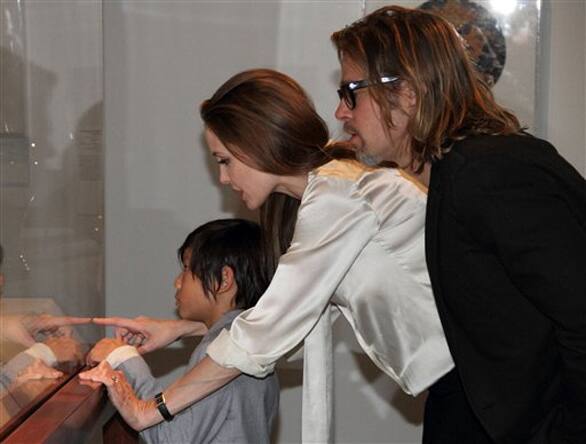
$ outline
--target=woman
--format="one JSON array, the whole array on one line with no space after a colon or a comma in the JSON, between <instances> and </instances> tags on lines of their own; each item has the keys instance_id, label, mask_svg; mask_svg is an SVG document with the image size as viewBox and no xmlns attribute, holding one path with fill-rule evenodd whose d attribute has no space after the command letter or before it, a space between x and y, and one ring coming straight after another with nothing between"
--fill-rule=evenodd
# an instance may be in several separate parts
<instances>
[{"instance_id":1,"label":"woman","mask_svg":"<svg viewBox=\"0 0 586 444\"><path fill-rule=\"evenodd\" d=\"M220 182L233 188L250 209L262 208L261 222L267 233L267 257L272 258L269 265L278 263L272 282L256 307L245 312L235 320L230 331L224 331L208 348L208 358L164 392L167 409L175 413L219 387L241 372L261 377L271 373L277 360L305 339L305 374L313 372L304 384L304 441L327 441L331 415L330 396L319 389L329 386L330 332L329 313L332 306L338 308L351 325L361 346L376 365L413 396L420 393L453 368L431 291L424 253L425 190L398 169L373 169L358 163L342 144L329 143L326 125L317 114L305 92L290 78L272 70L254 70L241 73L228 80L201 108L208 148L220 167ZM138 401L125 382L104 365L84 376L105 383L114 403L132 427L142 429L163 420L152 400Z\"/></svg>"}]
</instances>

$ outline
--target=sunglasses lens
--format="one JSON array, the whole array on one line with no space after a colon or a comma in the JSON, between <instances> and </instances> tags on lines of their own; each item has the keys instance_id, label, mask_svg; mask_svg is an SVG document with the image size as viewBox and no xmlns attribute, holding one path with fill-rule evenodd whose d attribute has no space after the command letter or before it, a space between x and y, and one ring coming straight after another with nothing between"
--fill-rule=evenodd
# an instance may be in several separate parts
<instances>
[{"instance_id":1,"label":"sunglasses lens","mask_svg":"<svg viewBox=\"0 0 586 444\"><path fill-rule=\"evenodd\" d=\"M349 85L343 85L338 91L339 98L344 101L345 105L350 109L354 109L355 105L355 101L354 92L347 86Z\"/></svg>"}]
</instances>

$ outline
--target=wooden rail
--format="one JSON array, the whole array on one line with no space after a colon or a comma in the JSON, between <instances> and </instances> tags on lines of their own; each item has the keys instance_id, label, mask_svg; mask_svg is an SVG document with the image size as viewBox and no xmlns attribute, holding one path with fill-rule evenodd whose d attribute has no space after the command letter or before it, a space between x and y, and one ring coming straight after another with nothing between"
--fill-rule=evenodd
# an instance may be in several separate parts
<instances>
[{"instance_id":1,"label":"wooden rail","mask_svg":"<svg viewBox=\"0 0 586 444\"><path fill-rule=\"evenodd\" d=\"M108 400L105 388L98 383L82 382L76 376L71 379L46 401L29 417L8 436L1 442L6 444L67 443L103 442L119 444L136 444L138 440L138 434L127 426L116 412L114 408Z\"/></svg>"}]
</instances>

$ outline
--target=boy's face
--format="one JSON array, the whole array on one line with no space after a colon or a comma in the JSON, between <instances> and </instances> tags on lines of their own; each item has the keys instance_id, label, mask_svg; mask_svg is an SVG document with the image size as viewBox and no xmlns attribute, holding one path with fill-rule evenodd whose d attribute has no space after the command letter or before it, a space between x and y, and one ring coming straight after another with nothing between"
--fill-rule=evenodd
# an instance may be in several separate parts
<instances>
[{"instance_id":1,"label":"boy's face","mask_svg":"<svg viewBox=\"0 0 586 444\"><path fill-rule=\"evenodd\" d=\"M182 262L182 270L179 275L175 278L174 286L176 290L175 296L177 309L179 316L183 319L208 323L213 319L213 312L214 302L212 298L208 298L206 295L199 277L193 275L189 267L191 259L191 250L186 250L183 255Z\"/></svg>"}]
</instances>

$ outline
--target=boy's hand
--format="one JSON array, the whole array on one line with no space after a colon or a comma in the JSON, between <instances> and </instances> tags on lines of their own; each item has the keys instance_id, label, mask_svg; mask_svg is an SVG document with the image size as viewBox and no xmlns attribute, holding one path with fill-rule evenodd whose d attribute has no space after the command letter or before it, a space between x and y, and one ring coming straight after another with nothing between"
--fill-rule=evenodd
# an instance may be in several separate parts
<instances>
[{"instance_id":1,"label":"boy's hand","mask_svg":"<svg viewBox=\"0 0 586 444\"><path fill-rule=\"evenodd\" d=\"M100 325L112 326L116 327L116 337L127 344L136 346L139 353L144 354L162 348L184 336L193 335L202 335L206 333L207 329L203 323L183 320L160 320L141 316L134 319L123 318L119 317L101 318L94 318L93 322Z\"/></svg>"},{"instance_id":2,"label":"boy's hand","mask_svg":"<svg viewBox=\"0 0 586 444\"><path fill-rule=\"evenodd\" d=\"M107 358L110 353L117 348L127 344L119 338L104 338L98 342L86 356L86 364L92 366L98 364Z\"/></svg>"}]
</instances>

